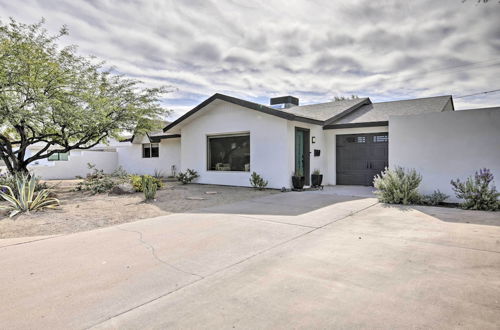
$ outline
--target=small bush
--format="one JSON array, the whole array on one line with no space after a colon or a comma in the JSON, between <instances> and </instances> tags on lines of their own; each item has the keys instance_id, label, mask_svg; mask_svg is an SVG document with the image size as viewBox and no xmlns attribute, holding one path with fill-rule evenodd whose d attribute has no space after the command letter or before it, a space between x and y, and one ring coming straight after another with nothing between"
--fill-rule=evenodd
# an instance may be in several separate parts
<instances>
[{"instance_id":1,"label":"small bush","mask_svg":"<svg viewBox=\"0 0 500 330\"><path fill-rule=\"evenodd\" d=\"M96 194L108 192L119 182L114 181L110 175L105 174L103 170L97 169L95 165L88 163L88 167L92 172L88 174L83 180L76 185L76 190L86 191L90 191L92 194Z\"/></svg>"},{"instance_id":2,"label":"small bush","mask_svg":"<svg viewBox=\"0 0 500 330\"><path fill-rule=\"evenodd\" d=\"M499 199L500 193L498 193L493 183L494 176L489 169L484 168L475 173L475 175L467 178L465 182L461 182L460 179L451 180L451 184L455 193L457 198L465 200L460 204L463 209L496 211L496 210L500 209L500 203Z\"/></svg>"},{"instance_id":3,"label":"small bush","mask_svg":"<svg viewBox=\"0 0 500 330\"><path fill-rule=\"evenodd\" d=\"M374 179L374 185L377 190L375 192L380 202L394 204L402 204L406 205L420 202L420 196L418 192L418 187L422 179L421 175L417 173L414 169L406 170L401 167L397 167L393 170L387 168L380 175L376 175Z\"/></svg>"},{"instance_id":4,"label":"small bush","mask_svg":"<svg viewBox=\"0 0 500 330\"><path fill-rule=\"evenodd\" d=\"M28 213L31 211L37 211L46 208L54 208L60 205L57 199L50 197L50 191L46 189L41 190L37 193L35 192L37 177L21 174L15 176L16 193L10 186L2 186L3 189L0 192L0 197L9 203L7 206L0 206L0 209L6 209L10 211L9 217L12 217L20 213Z\"/></svg>"},{"instance_id":5,"label":"small bush","mask_svg":"<svg viewBox=\"0 0 500 330\"><path fill-rule=\"evenodd\" d=\"M186 172L179 172L176 177L178 181L179 181L183 184L187 184L191 182L195 179L199 177L198 173L194 170L190 169L187 169Z\"/></svg>"},{"instance_id":6,"label":"small bush","mask_svg":"<svg viewBox=\"0 0 500 330\"><path fill-rule=\"evenodd\" d=\"M156 186L157 190L163 187L163 182L159 179L152 177L154 176L146 175L141 176L139 175L131 175L130 178L131 183L133 186L135 191L139 192L143 192L143 179L145 178L149 179L150 178Z\"/></svg>"},{"instance_id":7,"label":"small bush","mask_svg":"<svg viewBox=\"0 0 500 330\"><path fill-rule=\"evenodd\" d=\"M125 171L122 166L118 166L111 174L111 177L127 180L125 179L128 179L129 174Z\"/></svg>"},{"instance_id":8,"label":"small bush","mask_svg":"<svg viewBox=\"0 0 500 330\"><path fill-rule=\"evenodd\" d=\"M157 179L162 180L165 176L164 172L160 170L156 169L154 171L153 177Z\"/></svg>"},{"instance_id":9,"label":"small bush","mask_svg":"<svg viewBox=\"0 0 500 330\"><path fill-rule=\"evenodd\" d=\"M264 180L260 175L255 172L253 172L249 180L251 185L255 188L261 190L265 188L268 184L268 181Z\"/></svg>"},{"instance_id":10,"label":"small bush","mask_svg":"<svg viewBox=\"0 0 500 330\"><path fill-rule=\"evenodd\" d=\"M158 186L157 185L157 179L151 176L145 175L146 176L142 176L142 189L144 193L146 201L154 200L155 199Z\"/></svg>"},{"instance_id":11,"label":"small bush","mask_svg":"<svg viewBox=\"0 0 500 330\"><path fill-rule=\"evenodd\" d=\"M432 193L433 194L427 195L423 195L421 198L421 203L425 205L429 205L434 206L441 205L449 196L443 193L438 190L437 190Z\"/></svg>"}]
</instances>

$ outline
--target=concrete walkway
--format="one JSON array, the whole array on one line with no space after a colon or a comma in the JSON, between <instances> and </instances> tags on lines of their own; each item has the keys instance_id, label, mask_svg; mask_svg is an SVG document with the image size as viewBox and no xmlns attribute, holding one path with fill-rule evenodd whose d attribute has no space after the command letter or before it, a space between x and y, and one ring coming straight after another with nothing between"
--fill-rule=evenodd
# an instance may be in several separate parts
<instances>
[{"instance_id":1,"label":"concrete walkway","mask_svg":"<svg viewBox=\"0 0 500 330\"><path fill-rule=\"evenodd\" d=\"M361 198L314 192L278 194L259 199L220 206L190 214L176 214L93 231L49 238L30 242L4 240L0 246L0 329L52 329L115 328L119 329L180 328L448 328L500 328L500 214L425 207L390 207L378 204L374 198Z\"/></svg>"}]
</instances>

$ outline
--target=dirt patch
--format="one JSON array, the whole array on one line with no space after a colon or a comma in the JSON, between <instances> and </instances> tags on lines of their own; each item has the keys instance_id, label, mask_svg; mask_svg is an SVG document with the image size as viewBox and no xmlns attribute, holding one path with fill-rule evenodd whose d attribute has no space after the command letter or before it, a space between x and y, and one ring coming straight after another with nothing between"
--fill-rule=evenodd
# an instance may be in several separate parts
<instances>
[{"instance_id":1,"label":"dirt patch","mask_svg":"<svg viewBox=\"0 0 500 330\"><path fill-rule=\"evenodd\" d=\"M177 183L166 183L165 187L158 191L156 201L149 203L143 203L144 197L142 193L137 193L129 195L110 195L106 194L94 195L73 190L78 180L64 180L62 181L50 181L48 185L56 185L53 189L61 203L61 208L54 210L47 210L18 216L10 220L5 213L0 213L0 238L8 238L69 233L82 231L159 216L190 211L212 206L234 202L277 193L276 189L260 191L249 188L194 184L184 185Z\"/></svg>"}]
</instances>

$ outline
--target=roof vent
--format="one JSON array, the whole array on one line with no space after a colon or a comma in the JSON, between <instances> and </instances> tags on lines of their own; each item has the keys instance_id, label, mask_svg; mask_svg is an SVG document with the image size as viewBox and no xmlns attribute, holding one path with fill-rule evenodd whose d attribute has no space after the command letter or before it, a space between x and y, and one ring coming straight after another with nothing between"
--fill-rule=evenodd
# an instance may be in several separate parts
<instances>
[{"instance_id":1,"label":"roof vent","mask_svg":"<svg viewBox=\"0 0 500 330\"><path fill-rule=\"evenodd\" d=\"M278 109L289 108L293 106L298 106L299 104L299 99L295 97L289 95L287 96L278 97L272 98L270 100L270 105L274 108Z\"/></svg>"}]
</instances>

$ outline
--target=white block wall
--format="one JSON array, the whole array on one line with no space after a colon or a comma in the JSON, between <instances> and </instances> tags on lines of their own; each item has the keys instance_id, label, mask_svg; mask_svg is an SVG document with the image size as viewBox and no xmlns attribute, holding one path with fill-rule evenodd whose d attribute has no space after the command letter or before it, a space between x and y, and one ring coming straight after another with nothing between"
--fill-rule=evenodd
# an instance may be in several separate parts
<instances>
[{"instance_id":1,"label":"white block wall","mask_svg":"<svg viewBox=\"0 0 500 330\"><path fill-rule=\"evenodd\" d=\"M67 161L49 161L46 159L40 160L37 165L32 165L28 167L35 175L45 179L74 179L78 176L84 177L89 171L87 164L90 163L94 164L98 169L102 169L106 173L111 173L116 169L118 162L118 156L116 152L112 151L71 150Z\"/></svg>"},{"instance_id":2,"label":"white block wall","mask_svg":"<svg viewBox=\"0 0 500 330\"><path fill-rule=\"evenodd\" d=\"M496 186L500 188L500 110L486 109L435 113L413 116L394 116L389 119L389 163L392 168L397 165L409 168L415 168L423 177L421 188L421 193L431 193L437 189L451 196L450 201L457 201L451 188L450 180L458 178L464 179L483 167L490 168L495 176Z\"/></svg>"}]
</instances>

